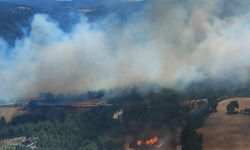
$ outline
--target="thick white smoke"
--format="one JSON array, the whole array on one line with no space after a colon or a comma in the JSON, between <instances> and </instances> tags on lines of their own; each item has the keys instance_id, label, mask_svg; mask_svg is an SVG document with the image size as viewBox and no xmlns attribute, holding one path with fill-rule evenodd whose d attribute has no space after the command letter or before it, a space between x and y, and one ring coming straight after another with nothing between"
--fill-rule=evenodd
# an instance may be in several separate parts
<instances>
[{"instance_id":1,"label":"thick white smoke","mask_svg":"<svg viewBox=\"0 0 250 150\"><path fill-rule=\"evenodd\" d=\"M121 24L115 16L111 15L102 20L95 23L88 23L85 17L67 33L61 30L55 22L51 20L48 16L40 14L34 16L31 27L31 33L27 36L17 41L14 47L10 47L2 40L0 40L0 75L1 79L0 92L0 99L6 99L35 96L41 92L50 91L57 93L67 92L75 90L80 91L91 89L106 89L131 85L139 83L155 83L164 86L178 86L182 87L187 85L191 82L207 79L233 79L238 82L243 82L249 79L250 63L250 46L249 42L250 36L250 12L246 9L250 6L248 2L226 1L209 0L189 1L179 1L175 2L169 1L152 1L148 5L142 12L137 13L130 17L126 23Z\"/></svg>"}]
</instances>

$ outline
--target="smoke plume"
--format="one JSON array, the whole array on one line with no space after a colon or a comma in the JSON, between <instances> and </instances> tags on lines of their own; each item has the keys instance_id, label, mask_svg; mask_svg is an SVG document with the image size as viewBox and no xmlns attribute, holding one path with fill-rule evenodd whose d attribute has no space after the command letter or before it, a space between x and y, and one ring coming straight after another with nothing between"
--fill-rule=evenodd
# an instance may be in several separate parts
<instances>
[{"instance_id":1,"label":"smoke plume","mask_svg":"<svg viewBox=\"0 0 250 150\"><path fill-rule=\"evenodd\" d=\"M250 47L249 43L250 35L250 14L249 10L250 2L234 0L220 0L222 1L213 0L161 1L156 0L149 2L142 11L135 13L125 21L121 21L116 15L112 14L100 20L90 23L86 17L82 16L81 21L74 26L69 33L60 29L57 23L48 16L44 14L39 14L35 15L31 24L31 29L30 33L21 39L18 39L13 47L9 46L4 40L0 40L0 75L1 79L0 92L0 99L9 99L35 96L42 92L49 91L56 93L61 93L73 91L80 91L92 89L107 89L143 83L152 83L168 87L186 87L189 83L207 79L222 80L233 80L233 82L244 82L249 80L250 66Z\"/></svg>"}]
</instances>

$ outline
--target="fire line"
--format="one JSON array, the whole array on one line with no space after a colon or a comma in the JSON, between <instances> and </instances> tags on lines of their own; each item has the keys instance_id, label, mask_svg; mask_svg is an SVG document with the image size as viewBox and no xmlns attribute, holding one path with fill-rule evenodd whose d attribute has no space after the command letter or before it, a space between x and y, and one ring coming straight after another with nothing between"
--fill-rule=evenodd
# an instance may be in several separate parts
<instances>
[{"instance_id":1,"label":"fire line","mask_svg":"<svg viewBox=\"0 0 250 150\"><path fill-rule=\"evenodd\" d=\"M158 137L154 136L154 137L144 141L140 140L139 140L135 143L139 146L146 145L153 145L157 143L159 139Z\"/></svg>"}]
</instances>

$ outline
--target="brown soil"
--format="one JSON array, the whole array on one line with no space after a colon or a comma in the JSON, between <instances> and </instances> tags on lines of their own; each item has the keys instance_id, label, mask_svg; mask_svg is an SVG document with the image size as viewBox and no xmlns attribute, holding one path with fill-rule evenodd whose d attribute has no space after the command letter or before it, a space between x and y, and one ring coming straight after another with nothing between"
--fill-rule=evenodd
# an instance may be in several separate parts
<instances>
[{"instance_id":1,"label":"brown soil","mask_svg":"<svg viewBox=\"0 0 250 150\"><path fill-rule=\"evenodd\" d=\"M203 127L199 129L198 130L199 133L203 135L203 149L206 150L249 150L250 148L250 116L242 115L244 114L227 115L226 112L226 107L229 102L233 100L238 100L240 107L240 109L249 108L250 108L250 98L234 98L222 101L218 104L217 111L219 112L212 113L205 122Z\"/></svg>"}]
</instances>

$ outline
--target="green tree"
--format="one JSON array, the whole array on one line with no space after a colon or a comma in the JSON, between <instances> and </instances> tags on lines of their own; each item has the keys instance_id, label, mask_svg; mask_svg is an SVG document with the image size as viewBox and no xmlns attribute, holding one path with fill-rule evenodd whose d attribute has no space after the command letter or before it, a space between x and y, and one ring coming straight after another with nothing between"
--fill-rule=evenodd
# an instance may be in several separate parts
<instances>
[{"instance_id":1,"label":"green tree","mask_svg":"<svg viewBox=\"0 0 250 150\"><path fill-rule=\"evenodd\" d=\"M195 130L196 129L190 128L185 128L182 132L181 140L182 144L182 150L201 150L202 148L202 143L203 139L202 135L198 134Z\"/></svg>"},{"instance_id":2,"label":"green tree","mask_svg":"<svg viewBox=\"0 0 250 150\"><path fill-rule=\"evenodd\" d=\"M227 108L227 113L229 114L233 114L237 113L236 110L239 109L239 105L238 101L232 101L226 106Z\"/></svg>"},{"instance_id":3,"label":"green tree","mask_svg":"<svg viewBox=\"0 0 250 150\"><path fill-rule=\"evenodd\" d=\"M86 141L83 141L82 146L78 149L81 150L98 150L98 145L95 143L88 140L84 140Z\"/></svg>"},{"instance_id":4,"label":"green tree","mask_svg":"<svg viewBox=\"0 0 250 150\"><path fill-rule=\"evenodd\" d=\"M4 127L6 124L6 122L5 117L1 116L3 117L0 117L0 127Z\"/></svg>"}]
</instances>

